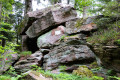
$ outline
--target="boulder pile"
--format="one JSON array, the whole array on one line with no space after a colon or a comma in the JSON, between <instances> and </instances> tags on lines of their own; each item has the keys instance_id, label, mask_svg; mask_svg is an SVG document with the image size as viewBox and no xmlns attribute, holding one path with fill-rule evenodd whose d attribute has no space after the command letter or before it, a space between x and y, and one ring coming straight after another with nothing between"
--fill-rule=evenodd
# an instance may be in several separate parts
<instances>
[{"instance_id":1,"label":"boulder pile","mask_svg":"<svg viewBox=\"0 0 120 80\"><path fill-rule=\"evenodd\" d=\"M64 6L60 4L56 4L56 5L40 10L27 13L25 20L25 26L21 29L22 41L22 47L23 51L32 51L33 53L31 56L26 59L20 60L16 63L14 67L18 70L22 70L23 68L23 67L27 69L30 68L30 65L37 65L41 66L46 70L53 70L57 69L60 65L66 65L68 68L72 66L80 65L85 64L89 64L95 60L95 56L94 54L86 44L86 39L90 32L97 29L96 24L92 23L92 18L88 18L84 24L77 26L76 25L78 21L83 20L77 17L77 13L74 8L68 5Z\"/></svg>"}]
</instances>

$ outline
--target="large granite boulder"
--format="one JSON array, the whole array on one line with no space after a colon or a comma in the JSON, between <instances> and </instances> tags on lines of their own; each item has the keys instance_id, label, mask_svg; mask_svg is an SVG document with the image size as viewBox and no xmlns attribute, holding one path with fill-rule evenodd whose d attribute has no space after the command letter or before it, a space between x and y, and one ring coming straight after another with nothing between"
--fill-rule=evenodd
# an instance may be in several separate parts
<instances>
[{"instance_id":1,"label":"large granite boulder","mask_svg":"<svg viewBox=\"0 0 120 80\"><path fill-rule=\"evenodd\" d=\"M22 58L24 59L20 58L20 60L14 65L14 69L15 68L17 72L25 72L31 69L33 69L31 68L35 65L41 66L42 64L43 55L42 54L40 51L36 51L35 53L30 56L26 58Z\"/></svg>"},{"instance_id":2,"label":"large granite boulder","mask_svg":"<svg viewBox=\"0 0 120 80\"><path fill-rule=\"evenodd\" d=\"M60 64L64 65L68 65L81 64L85 64L85 63L87 64L93 62L95 58L94 54L90 49L88 46L81 44L81 41L79 40L68 40L68 41L58 44L60 45L56 44L56 46L52 49L51 50L48 54L44 56L44 62L43 66L44 64L44 69L46 70L50 70L58 68L58 66L62 65Z\"/></svg>"},{"instance_id":3,"label":"large granite boulder","mask_svg":"<svg viewBox=\"0 0 120 80\"><path fill-rule=\"evenodd\" d=\"M110 69L114 70L118 72L120 72L120 53L119 55L120 51L120 47L119 46L111 45L113 46L109 45L104 46L98 45L92 45L91 48L97 57L98 64L101 65L102 65L108 69Z\"/></svg>"},{"instance_id":4,"label":"large granite boulder","mask_svg":"<svg viewBox=\"0 0 120 80\"><path fill-rule=\"evenodd\" d=\"M30 38L39 37L37 36L41 35L46 32L50 30L51 29L55 28L57 24L58 25L64 23L68 21L76 18L77 16L77 14L73 7L69 6L60 6L58 7L54 8L56 9L51 9L47 11L49 12L44 11L46 12L43 11L42 13L44 14L38 18L40 19L38 19L34 22L32 24L28 29L26 32L26 33Z\"/></svg>"},{"instance_id":5,"label":"large granite boulder","mask_svg":"<svg viewBox=\"0 0 120 80\"><path fill-rule=\"evenodd\" d=\"M25 18L23 22L22 21L22 25L25 25L21 27L21 32L19 32L23 35L25 35L26 30L31 26L34 21L35 23L35 21L43 16L50 11L55 9L59 9L63 6L61 4L57 4L57 5L52 6L42 9L36 11L28 12L25 16Z\"/></svg>"},{"instance_id":6,"label":"large granite boulder","mask_svg":"<svg viewBox=\"0 0 120 80\"><path fill-rule=\"evenodd\" d=\"M45 44L52 44L59 40L64 34L65 32L65 27L63 26L58 26L57 28L50 31L43 35L38 38L37 43L37 44L40 49L42 45Z\"/></svg>"},{"instance_id":7,"label":"large granite boulder","mask_svg":"<svg viewBox=\"0 0 120 80\"><path fill-rule=\"evenodd\" d=\"M0 61L0 74L10 68L10 66L12 66L16 61L17 59L18 61L19 55L18 54L13 52L14 51L9 50L7 51L2 55L1 54Z\"/></svg>"}]
</instances>

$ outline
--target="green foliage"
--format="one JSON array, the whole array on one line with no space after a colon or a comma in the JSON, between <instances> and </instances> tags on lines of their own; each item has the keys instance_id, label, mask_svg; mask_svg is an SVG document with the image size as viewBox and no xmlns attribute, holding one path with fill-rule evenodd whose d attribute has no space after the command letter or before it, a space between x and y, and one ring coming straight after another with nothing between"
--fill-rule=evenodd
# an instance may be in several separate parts
<instances>
[{"instance_id":1,"label":"green foliage","mask_svg":"<svg viewBox=\"0 0 120 80\"><path fill-rule=\"evenodd\" d=\"M115 31L114 29L109 29L111 30L100 30L97 32L93 34L94 35L90 37L86 40L89 42L93 44L100 43L105 44L110 43L108 44L113 44L114 42L117 38L119 36L120 32Z\"/></svg>"},{"instance_id":2,"label":"green foliage","mask_svg":"<svg viewBox=\"0 0 120 80\"><path fill-rule=\"evenodd\" d=\"M9 67L11 68L3 74L5 75L0 75L0 80L17 80L22 77L24 77L24 75L20 74L22 75L19 75L16 73L14 68L13 67Z\"/></svg>"},{"instance_id":3,"label":"green foliage","mask_svg":"<svg viewBox=\"0 0 120 80\"><path fill-rule=\"evenodd\" d=\"M12 40L14 31L11 30L11 24L1 22L0 25L0 39L8 39L9 41Z\"/></svg>"},{"instance_id":4,"label":"green foliage","mask_svg":"<svg viewBox=\"0 0 120 80\"><path fill-rule=\"evenodd\" d=\"M104 78L102 77L97 76L93 76L92 79L93 80L104 80Z\"/></svg>"},{"instance_id":5,"label":"green foliage","mask_svg":"<svg viewBox=\"0 0 120 80\"><path fill-rule=\"evenodd\" d=\"M65 71L67 67L65 65L63 66L59 66L60 71Z\"/></svg>"},{"instance_id":6,"label":"green foliage","mask_svg":"<svg viewBox=\"0 0 120 80\"><path fill-rule=\"evenodd\" d=\"M85 77L90 77L94 76L94 75L91 70L88 69L88 67L83 65L84 66L79 66L79 68L78 69L73 71L73 74L80 75L78 76Z\"/></svg>"},{"instance_id":7,"label":"green foliage","mask_svg":"<svg viewBox=\"0 0 120 80\"><path fill-rule=\"evenodd\" d=\"M75 6L74 4L75 9L76 9L81 12L83 13L85 7L89 7L93 5L94 1L95 0L75 0ZM87 8L87 12L88 11L90 11L90 7L89 10Z\"/></svg>"},{"instance_id":8,"label":"green foliage","mask_svg":"<svg viewBox=\"0 0 120 80\"><path fill-rule=\"evenodd\" d=\"M30 51L24 51L19 54L22 56L29 56L33 53Z\"/></svg>"},{"instance_id":9,"label":"green foliage","mask_svg":"<svg viewBox=\"0 0 120 80\"><path fill-rule=\"evenodd\" d=\"M116 44L120 45L120 39L116 40L115 43L118 43Z\"/></svg>"},{"instance_id":10,"label":"green foliage","mask_svg":"<svg viewBox=\"0 0 120 80\"><path fill-rule=\"evenodd\" d=\"M54 74L49 71L44 71L40 68L38 70L36 70L39 73L43 74L44 76L53 78L53 80L85 80L85 79L82 78L79 76L66 73ZM90 80L90 78L88 78L88 80ZM86 80L87 80L87 79Z\"/></svg>"},{"instance_id":11,"label":"green foliage","mask_svg":"<svg viewBox=\"0 0 120 80\"><path fill-rule=\"evenodd\" d=\"M84 21L82 17L80 20L79 18L76 22L75 27L80 28L83 24L83 23L85 20Z\"/></svg>"},{"instance_id":12,"label":"green foliage","mask_svg":"<svg viewBox=\"0 0 120 80\"><path fill-rule=\"evenodd\" d=\"M62 36L61 36L60 40L58 41L60 41L64 40L66 36L64 35Z\"/></svg>"},{"instance_id":13,"label":"green foliage","mask_svg":"<svg viewBox=\"0 0 120 80\"><path fill-rule=\"evenodd\" d=\"M9 14L13 13L12 12L13 7L11 6L14 4L14 0L0 0L0 4L2 4L2 19L1 20L3 21L7 19L5 18L9 18Z\"/></svg>"}]
</instances>

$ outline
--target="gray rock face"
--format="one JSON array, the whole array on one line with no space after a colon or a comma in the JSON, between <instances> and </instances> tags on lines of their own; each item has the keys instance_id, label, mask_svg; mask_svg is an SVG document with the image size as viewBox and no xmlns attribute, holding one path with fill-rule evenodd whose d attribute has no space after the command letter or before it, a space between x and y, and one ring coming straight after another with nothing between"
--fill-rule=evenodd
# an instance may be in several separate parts
<instances>
[{"instance_id":1,"label":"gray rock face","mask_svg":"<svg viewBox=\"0 0 120 80\"><path fill-rule=\"evenodd\" d=\"M109 46L111 45L107 46L103 46L96 45L92 46L91 50L92 49L99 60L99 62L97 59L98 63L99 64L100 64L104 66L109 69L112 69L118 72L120 72L120 57L119 52L120 54L120 50L119 46Z\"/></svg>"},{"instance_id":2,"label":"gray rock face","mask_svg":"<svg viewBox=\"0 0 120 80\"><path fill-rule=\"evenodd\" d=\"M74 42L72 45L72 43L68 45L67 43L62 43L64 44L60 44L60 45L53 48L49 53L50 54L45 55L44 58L44 69L51 70L57 68L60 64L64 64L69 65L76 64L89 63L93 61L94 61L95 57L93 52L85 45L75 44L74 46Z\"/></svg>"},{"instance_id":3,"label":"gray rock face","mask_svg":"<svg viewBox=\"0 0 120 80\"><path fill-rule=\"evenodd\" d=\"M9 50L2 55L3 57L4 58L0 58L0 73L4 72L5 71L10 68L11 65L17 60L18 60L19 57L18 54L13 52L14 51Z\"/></svg>"},{"instance_id":4,"label":"gray rock face","mask_svg":"<svg viewBox=\"0 0 120 80\"><path fill-rule=\"evenodd\" d=\"M88 21L89 18L87 19L85 24L78 27L77 25L76 27L77 22L81 19L74 19L67 22L66 23L66 33L68 34L72 34L78 33L82 32L80 33L85 32L89 32L93 30L96 30L97 29L97 25L93 23L90 23L89 19ZM91 21L92 22L92 19L90 17ZM88 23L88 24L87 25L87 23Z\"/></svg>"},{"instance_id":5,"label":"gray rock face","mask_svg":"<svg viewBox=\"0 0 120 80\"><path fill-rule=\"evenodd\" d=\"M17 70L15 71L21 72L25 72L32 68L33 65L41 65L42 64L42 60L43 56L41 52L40 51L36 51L35 53L28 57L24 59L19 60L15 65L14 68Z\"/></svg>"},{"instance_id":6,"label":"gray rock face","mask_svg":"<svg viewBox=\"0 0 120 80\"><path fill-rule=\"evenodd\" d=\"M38 47L40 48L45 44L49 44L47 45L55 43L57 41L64 35L65 31L65 27L63 26L58 26L57 28L50 31L43 35L38 38L37 43Z\"/></svg>"},{"instance_id":7,"label":"gray rock face","mask_svg":"<svg viewBox=\"0 0 120 80\"><path fill-rule=\"evenodd\" d=\"M38 36L42 34L52 28L52 29L56 27L53 26L63 23L72 19L75 19L77 15L76 11L71 7L69 6L65 6L67 7L62 7L54 9L55 10L50 10L50 11L46 13L42 12L45 14L43 15L38 19L30 26L26 32L27 35L31 38L37 37Z\"/></svg>"}]
</instances>

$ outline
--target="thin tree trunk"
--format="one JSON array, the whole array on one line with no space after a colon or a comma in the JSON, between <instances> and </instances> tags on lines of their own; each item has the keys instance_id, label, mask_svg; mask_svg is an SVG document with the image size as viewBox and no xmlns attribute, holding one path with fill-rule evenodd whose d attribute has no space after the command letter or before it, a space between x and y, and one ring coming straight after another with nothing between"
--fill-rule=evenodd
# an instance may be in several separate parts
<instances>
[{"instance_id":1,"label":"thin tree trunk","mask_svg":"<svg viewBox=\"0 0 120 80\"><path fill-rule=\"evenodd\" d=\"M71 3L70 2L70 0L67 0L67 4Z\"/></svg>"},{"instance_id":2,"label":"thin tree trunk","mask_svg":"<svg viewBox=\"0 0 120 80\"><path fill-rule=\"evenodd\" d=\"M59 0L59 3L61 3L61 0Z\"/></svg>"},{"instance_id":3,"label":"thin tree trunk","mask_svg":"<svg viewBox=\"0 0 120 80\"><path fill-rule=\"evenodd\" d=\"M2 47L5 47L6 40L4 39L2 39Z\"/></svg>"},{"instance_id":4,"label":"thin tree trunk","mask_svg":"<svg viewBox=\"0 0 120 80\"><path fill-rule=\"evenodd\" d=\"M0 1L0 20L1 22L2 14L2 3Z\"/></svg>"},{"instance_id":5,"label":"thin tree trunk","mask_svg":"<svg viewBox=\"0 0 120 80\"><path fill-rule=\"evenodd\" d=\"M29 12L32 11L32 0L25 0L25 11L24 15Z\"/></svg>"},{"instance_id":6,"label":"thin tree trunk","mask_svg":"<svg viewBox=\"0 0 120 80\"><path fill-rule=\"evenodd\" d=\"M83 9L83 19L87 18L87 7L86 5Z\"/></svg>"}]
</instances>

